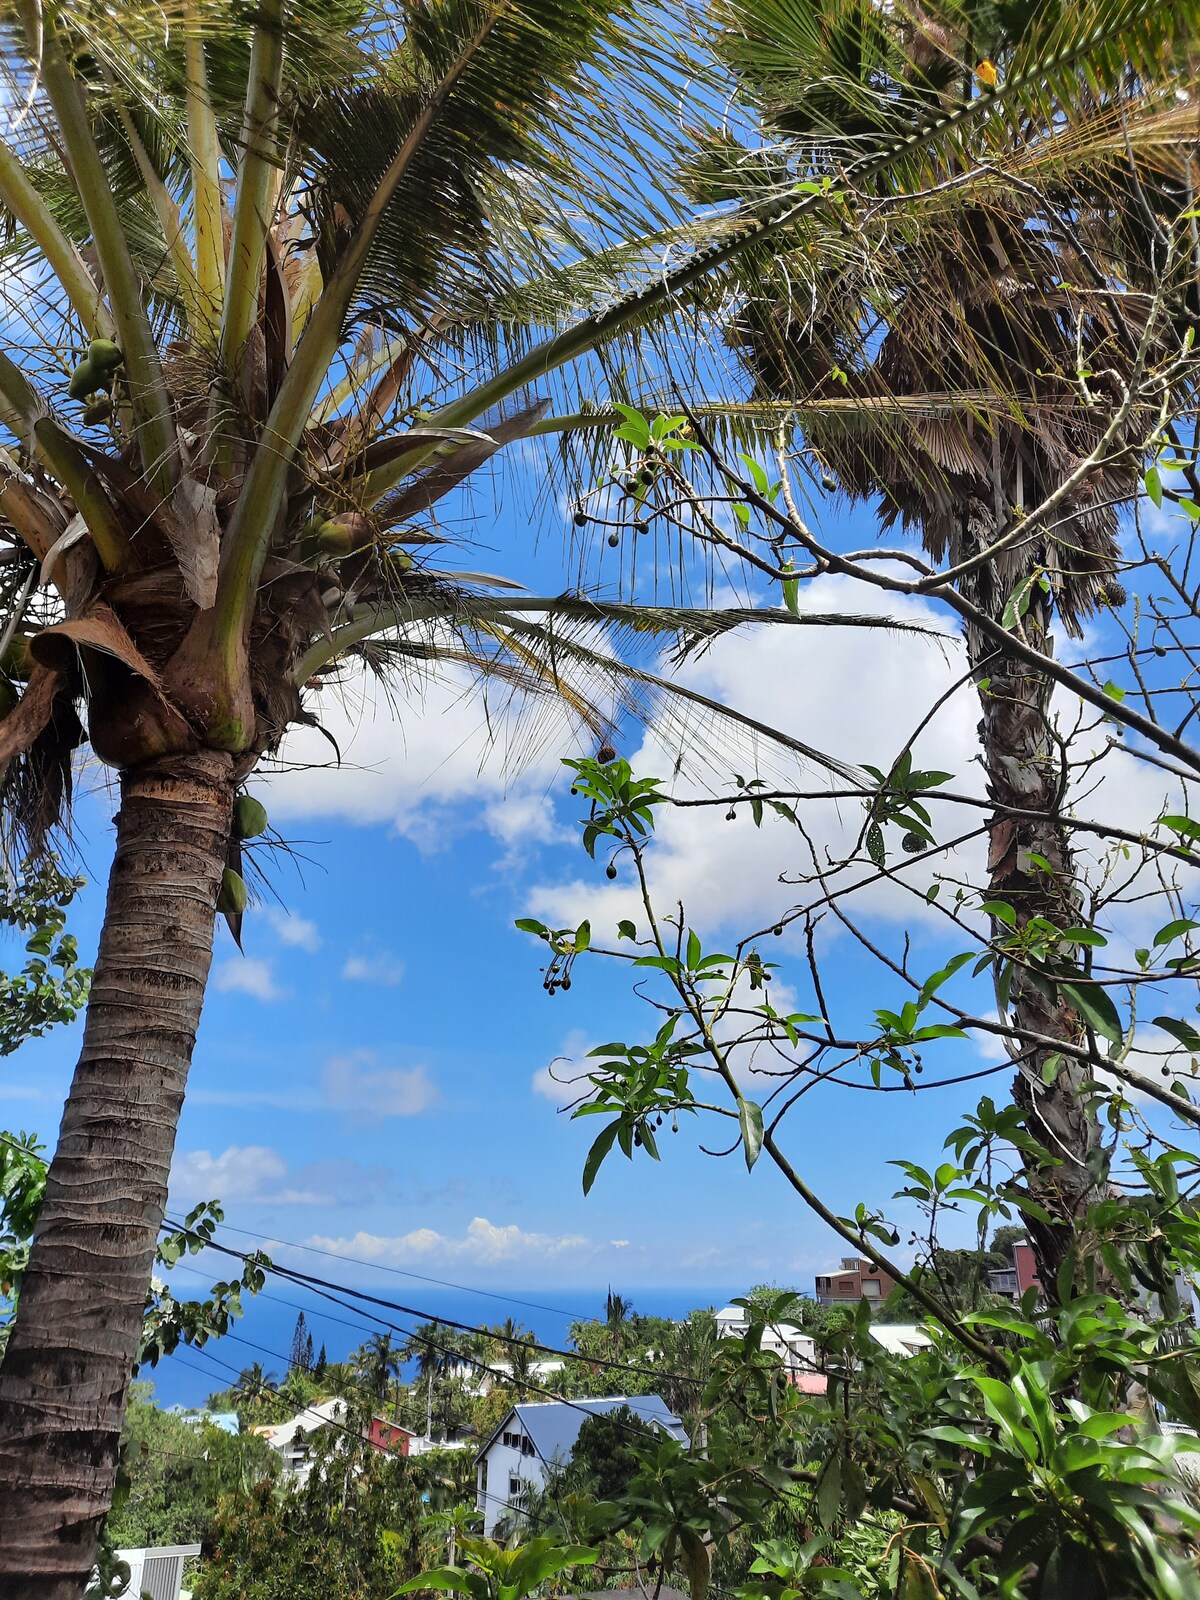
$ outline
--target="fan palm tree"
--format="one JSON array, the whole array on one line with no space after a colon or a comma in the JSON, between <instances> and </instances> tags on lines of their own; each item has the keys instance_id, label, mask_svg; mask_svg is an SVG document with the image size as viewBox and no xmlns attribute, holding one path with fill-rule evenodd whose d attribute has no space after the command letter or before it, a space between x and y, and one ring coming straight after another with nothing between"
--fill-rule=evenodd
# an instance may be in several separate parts
<instances>
[{"instance_id":1,"label":"fan palm tree","mask_svg":"<svg viewBox=\"0 0 1200 1600\"><path fill-rule=\"evenodd\" d=\"M1177 179L1176 214L1183 209L1195 130L1184 126L1175 92L1198 24L1188 9L1171 12L1175 38L1144 35L1145 7L1113 6L1088 13L1096 41L1081 50L1058 7L989 6L964 0L894 10L865 0L762 0L749 20L741 7L719 45L775 142L760 161L761 180L840 184L847 170L846 211L862 221L861 248L848 245L840 270L801 311L812 264L791 240L776 256L773 281L789 291L774 298L760 273L735 335L764 397L792 399L803 413L805 442L853 497L879 501L882 523L915 531L967 603L966 649L980 692L982 753L991 801L989 872L995 946L1017 956L993 962L1000 1013L1013 1025L1014 1094L1034 1143L1025 1152L1031 1234L1048 1291L1105 1179L1089 1068L1055 1047L1084 1045L1089 1026L1106 1027L1070 938L1042 958L1025 959L1037 928L1076 929L1083 907L1064 809L1065 773L1049 710L1054 681L1014 645L1053 654L1052 620L1076 638L1090 613L1122 602L1118 514L1137 492L1144 453L1158 424L1156 399L1126 407L1122 398L1146 351L1146 289L1167 267L1150 234L1128 220L1138 183L1158 194ZM946 141L915 180L878 159L935 113L954 125L997 92L1039 78L1047 88L1033 115L997 119L987 139ZM746 152L711 159L703 179L746 194ZM1029 511L1048 508L1019 539L1004 538ZM925 198L898 211L894 202L915 186Z\"/></svg>"},{"instance_id":2,"label":"fan palm tree","mask_svg":"<svg viewBox=\"0 0 1200 1600\"><path fill-rule=\"evenodd\" d=\"M9 833L35 849L69 805L72 757L85 740L121 782L115 857L83 1043L0 1377L0 1580L7 1596L53 1600L80 1593L114 1483L122 1417L220 907L237 931L245 901L243 841L263 820L241 794L247 778L293 726L317 723L320 691L347 663L394 674L464 667L518 691L557 693L593 736L609 734L612 716L671 694L709 714L713 707L616 658L610 635L714 633L747 617L522 595L506 580L436 567L432 509L505 443L552 425L531 387L668 314L724 264L827 204L823 196L790 192L676 232L648 173L621 186L615 140L639 147L626 121L655 117L672 82L657 12L642 35L628 0L439 0L416 6L337 0L321 7L214 0L129 0L118 8L59 0L3 0L0 17L12 126L0 146L6 339L0 355L0 551L3 809ZM663 250L677 242L682 265L663 274ZM576 411L596 375L577 382Z\"/></svg>"}]
</instances>

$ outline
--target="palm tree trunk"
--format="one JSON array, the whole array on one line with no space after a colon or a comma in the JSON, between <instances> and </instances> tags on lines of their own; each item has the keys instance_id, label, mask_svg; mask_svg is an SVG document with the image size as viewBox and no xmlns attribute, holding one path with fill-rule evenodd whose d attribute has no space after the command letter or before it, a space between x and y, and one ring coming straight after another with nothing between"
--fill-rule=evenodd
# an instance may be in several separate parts
<instances>
[{"instance_id":1,"label":"palm tree trunk","mask_svg":"<svg viewBox=\"0 0 1200 1600\"><path fill-rule=\"evenodd\" d=\"M124 776L106 910L83 1042L0 1376L0 1591L7 1600L77 1600L89 1576L101 1522L111 1502L128 1385L137 1351L179 1117L212 956L214 912L227 845L233 789L232 758L224 753L203 752L153 762Z\"/></svg>"},{"instance_id":2,"label":"palm tree trunk","mask_svg":"<svg viewBox=\"0 0 1200 1600\"><path fill-rule=\"evenodd\" d=\"M979 637L968 637L969 657L981 676L981 736L989 796L997 808L989 823L989 886L991 898L1013 907L1019 932L1034 918L1045 918L1061 930L1078 924L1082 914L1069 831L1062 823L1064 776L1052 741L1049 711L1054 685L1049 678ZM1031 1214L1026 1220L1044 1291L1053 1301L1058 1270L1079 1237L1077 1227L1089 1203L1100 1196L1094 1159L1101 1145L1101 1129L1084 1087L1093 1074L1078 1061L1058 1054L1052 1045L1034 1046L1014 1041L1008 1046L1017 1069L1012 1094L1039 1149L1022 1156L1030 1197L1048 1213L1048 1221ZM1070 1003L1017 962L1001 1014L1017 1029L1077 1048L1086 1038L1083 1022ZM1049 600L1039 588L1034 588L1028 610L1018 623L1027 641L1044 654L1053 654ZM1000 622L1012 589L985 579L986 593L970 595ZM995 918L991 929L997 942L1012 938L1012 928Z\"/></svg>"}]
</instances>

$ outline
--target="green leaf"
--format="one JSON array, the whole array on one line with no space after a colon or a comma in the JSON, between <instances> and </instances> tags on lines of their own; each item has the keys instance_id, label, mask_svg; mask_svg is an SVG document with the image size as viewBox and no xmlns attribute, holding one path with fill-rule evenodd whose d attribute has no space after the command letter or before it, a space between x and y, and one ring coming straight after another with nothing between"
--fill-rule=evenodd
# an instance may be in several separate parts
<instances>
[{"instance_id":1,"label":"green leaf","mask_svg":"<svg viewBox=\"0 0 1200 1600\"><path fill-rule=\"evenodd\" d=\"M618 1118L603 1129L592 1144L585 1162L582 1178L583 1194L587 1195L593 1185L601 1165L611 1150L622 1124L622 1120Z\"/></svg>"},{"instance_id":2,"label":"green leaf","mask_svg":"<svg viewBox=\"0 0 1200 1600\"><path fill-rule=\"evenodd\" d=\"M1160 473L1156 467L1151 467L1146 472L1144 482L1146 493L1156 508L1161 508L1163 496Z\"/></svg>"},{"instance_id":3,"label":"green leaf","mask_svg":"<svg viewBox=\"0 0 1200 1600\"><path fill-rule=\"evenodd\" d=\"M1153 1019L1153 1025L1168 1033L1189 1051L1200 1052L1200 1033L1191 1025L1185 1021L1165 1016L1158 1016Z\"/></svg>"},{"instance_id":4,"label":"green leaf","mask_svg":"<svg viewBox=\"0 0 1200 1600\"><path fill-rule=\"evenodd\" d=\"M1200 925L1197 921L1187 918L1181 918L1169 922L1160 929L1154 937L1153 944L1156 948L1170 943L1183 934L1197 929Z\"/></svg>"},{"instance_id":5,"label":"green leaf","mask_svg":"<svg viewBox=\"0 0 1200 1600\"><path fill-rule=\"evenodd\" d=\"M817 1509L821 1524L827 1530L831 1530L835 1524L841 1503L842 1479L842 1465L840 1455L834 1455L826 1464L817 1489Z\"/></svg>"},{"instance_id":6,"label":"green leaf","mask_svg":"<svg viewBox=\"0 0 1200 1600\"><path fill-rule=\"evenodd\" d=\"M764 1132L763 1115L760 1105L740 1097L739 1102L739 1120L747 1169L752 1170L760 1154Z\"/></svg>"},{"instance_id":7,"label":"green leaf","mask_svg":"<svg viewBox=\"0 0 1200 1600\"><path fill-rule=\"evenodd\" d=\"M1121 1020L1114 1003L1106 991L1099 986L1071 983L1059 980L1059 988L1080 1015L1094 1031L1118 1046L1123 1042L1123 1030Z\"/></svg>"},{"instance_id":8,"label":"green leaf","mask_svg":"<svg viewBox=\"0 0 1200 1600\"><path fill-rule=\"evenodd\" d=\"M625 919L621 919L618 924L617 933L618 938L627 938L631 940L636 939L636 928L633 922Z\"/></svg>"},{"instance_id":9,"label":"green leaf","mask_svg":"<svg viewBox=\"0 0 1200 1600\"><path fill-rule=\"evenodd\" d=\"M616 401L613 408L625 418L624 424L616 430L617 436L622 438L633 444L640 450L644 450L649 446L651 439L651 427L645 417L635 408Z\"/></svg>"}]
</instances>

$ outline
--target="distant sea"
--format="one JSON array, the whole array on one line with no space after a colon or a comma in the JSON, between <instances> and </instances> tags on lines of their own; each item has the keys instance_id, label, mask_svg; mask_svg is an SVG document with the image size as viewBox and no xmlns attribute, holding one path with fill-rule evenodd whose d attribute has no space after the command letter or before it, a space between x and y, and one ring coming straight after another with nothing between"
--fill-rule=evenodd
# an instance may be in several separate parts
<instances>
[{"instance_id":1,"label":"distant sea","mask_svg":"<svg viewBox=\"0 0 1200 1600\"><path fill-rule=\"evenodd\" d=\"M356 1310L330 1303L304 1287L270 1281L264 1294L245 1300L245 1313L224 1337L209 1342L203 1349L184 1348L139 1375L152 1383L159 1405L202 1406L210 1393L228 1387L242 1370L258 1361L268 1376L285 1377L298 1314L302 1310L317 1353L324 1344L328 1361L342 1361L375 1332L389 1332L398 1344L417 1323L438 1319L471 1325L502 1324L509 1315L547 1346L565 1347L571 1321L604 1317L607 1288L513 1289L504 1294L454 1290L392 1278L380 1283L355 1286L360 1291L408 1311L358 1301ZM695 1308L720 1307L747 1287L626 1289L615 1283L613 1287L638 1313L680 1320ZM176 1280L175 1291L180 1297L203 1297L202 1284L190 1276Z\"/></svg>"}]
</instances>

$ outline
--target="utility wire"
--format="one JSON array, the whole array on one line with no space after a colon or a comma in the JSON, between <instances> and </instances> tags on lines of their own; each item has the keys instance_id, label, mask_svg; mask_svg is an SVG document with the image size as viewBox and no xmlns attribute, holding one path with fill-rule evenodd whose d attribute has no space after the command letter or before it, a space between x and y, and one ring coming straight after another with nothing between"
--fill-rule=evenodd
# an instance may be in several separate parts
<instances>
[{"instance_id":1,"label":"utility wire","mask_svg":"<svg viewBox=\"0 0 1200 1600\"><path fill-rule=\"evenodd\" d=\"M376 1271L496 1300L502 1303L545 1312L575 1321L591 1320L585 1313L567 1310L481 1288L454 1282L375 1262L345 1253L328 1250L272 1236L258 1234L223 1221L219 1226L226 1231L311 1254L366 1267Z\"/></svg>"},{"instance_id":2,"label":"utility wire","mask_svg":"<svg viewBox=\"0 0 1200 1600\"><path fill-rule=\"evenodd\" d=\"M660 1380L667 1379L698 1385L701 1381L691 1376L580 1353L528 1338L506 1335L481 1325L439 1315L272 1262L264 1270L308 1288L312 1292L350 1310L340 1295L429 1323L488 1338L513 1348L520 1347L602 1368ZM216 1251L244 1262L250 1261L254 1256L201 1234L169 1216L164 1218L164 1224ZM429 1337L413 1334L415 1338L436 1348L442 1348ZM453 1352L469 1362L470 1357Z\"/></svg>"}]
</instances>

